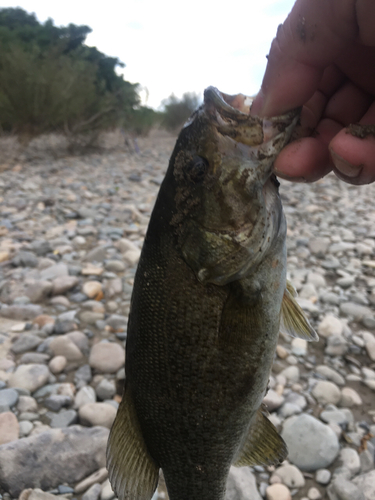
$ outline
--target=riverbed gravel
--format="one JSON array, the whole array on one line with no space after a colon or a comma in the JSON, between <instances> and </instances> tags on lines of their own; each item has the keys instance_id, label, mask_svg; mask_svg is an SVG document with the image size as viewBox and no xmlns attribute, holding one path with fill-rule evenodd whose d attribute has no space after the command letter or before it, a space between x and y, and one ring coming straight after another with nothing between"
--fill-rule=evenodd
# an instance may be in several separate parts
<instances>
[{"instance_id":1,"label":"riverbed gravel","mask_svg":"<svg viewBox=\"0 0 375 500\"><path fill-rule=\"evenodd\" d=\"M0 174L0 499L51 500L56 497L110 500L114 498L105 469L105 444L122 394L126 332L134 276L152 208L176 138L162 131L153 131L149 137L139 139L136 148L119 149L100 154L52 159L42 157L16 163ZM320 337L319 342L311 343L281 335L266 398L270 416L288 444L289 458L279 467L234 469L229 477L227 499L375 500L375 186L351 186L330 175L312 185L281 182L280 191L288 223L288 276L299 293L298 300ZM154 499L167 497L162 480Z\"/></svg>"}]
</instances>

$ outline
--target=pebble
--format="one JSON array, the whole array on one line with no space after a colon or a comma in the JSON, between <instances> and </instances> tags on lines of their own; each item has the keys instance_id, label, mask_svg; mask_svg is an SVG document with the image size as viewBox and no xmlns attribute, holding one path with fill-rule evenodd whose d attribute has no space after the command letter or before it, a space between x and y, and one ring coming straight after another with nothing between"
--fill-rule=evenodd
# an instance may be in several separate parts
<instances>
[{"instance_id":1,"label":"pebble","mask_svg":"<svg viewBox=\"0 0 375 500\"><path fill-rule=\"evenodd\" d=\"M82 500L98 500L102 490L102 488L101 484L97 483L95 483L86 491L82 497Z\"/></svg>"},{"instance_id":2,"label":"pebble","mask_svg":"<svg viewBox=\"0 0 375 500\"><path fill-rule=\"evenodd\" d=\"M56 355L58 356L55 356L50 360L48 365L51 372L51 373L55 374L59 374L60 373L64 370L67 365L68 360L65 356L61 355Z\"/></svg>"},{"instance_id":3,"label":"pebble","mask_svg":"<svg viewBox=\"0 0 375 500\"><path fill-rule=\"evenodd\" d=\"M326 485L330 482L331 476L331 472L327 469L320 469L316 471L316 473L315 478L317 482L318 483L322 485Z\"/></svg>"},{"instance_id":4,"label":"pebble","mask_svg":"<svg viewBox=\"0 0 375 500\"><path fill-rule=\"evenodd\" d=\"M292 500L292 497L290 491L285 485L281 484L274 484L269 486L266 490L266 499L269 500Z\"/></svg>"},{"instance_id":5,"label":"pebble","mask_svg":"<svg viewBox=\"0 0 375 500\"><path fill-rule=\"evenodd\" d=\"M305 480L302 474L299 469L295 466L290 464L286 464L276 469L276 470L271 478L272 483L272 477L276 476L276 477L280 478L282 483L290 488L302 488L305 484Z\"/></svg>"},{"instance_id":6,"label":"pebble","mask_svg":"<svg viewBox=\"0 0 375 500\"><path fill-rule=\"evenodd\" d=\"M349 408L355 406L360 406L363 404L362 399L358 393L353 389L349 387L344 387L341 391L341 398L339 404L340 406Z\"/></svg>"},{"instance_id":7,"label":"pebble","mask_svg":"<svg viewBox=\"0 0 375 500\"><path fill-rule=\"evenodd\" d=\"M91 350L89 360L89 365L96 370L101 372L108 373L115 373L124 365L125 361L125 351L119 344L115 343L103 342L94 345Z\"/></svg>"},{"instance_id":8,"label":"pebble","mask_svg":"<svg viewBox=\"0 0 375 500\"><path fill-rule=\"evenodd\" d=\"M85 491L96 483L100 483L104 482L107 478L108 477L108 473L107 468L103 467L81 481L75 486L74 491L77 494L83 493Z\"/></svg>"},{"instance_id":9,"label":"pebble","mask_svg":"<svg viewBox=\"0 0 375 500\"><path fill-rule=\"evenodd\" d=\"M90 422L80 419L81 408L91 404L105 405L112 419L120 397L116 394L124 379L124 350L135 267L138 262L148 220L175 138L170 136L168 152L163 141L152 139L152 132L148 138L139 138L140 155L122 151L71 158L32 161L18 171L8 170L0 175L2 220L0 224L8 233L0 240L0 317L0 412L12 414L18 420L19 434L9 445L21 446L24 441L55 432L69 432L76 427L89 431ZM311 344L281 334L269 390L265 398L271 420L281 432L288 432L289 422L296 418L294 443L289 443L291 464L284 463L280 468L300 467L309 479L301 491L291 483L285 484L294 499L314 499L314 487L324 499L337 500L336 477L348 482L339 492L352 500L364 500L364 495L354 481L374 471L374 439L365 437L375 422L375 276L374 185L357 187L345 184L330 175L317 183L308 185L280 182L288 223L288 273L299 294L299 301L321 338L320 342ZM19 486L10 485L1 462L4 444L0 448L0 484L6 500L19 496L18 488L26 489L33 500L52 500L50 492L66 492L105 465L93 464L97 451L79 461L57 483L50 473L51 459L58 472L65 459L61 443L69 447L65 433L52 457L50 453L44 491L22 468L23 451L11 467L21 482ZM232 468L228 479L226 500L260 500L277 476L276 472L263 468ZM352 472L333 457L340 449L359 451L360 469L351 480ZM85 490L84 500L98 500L106 476L95 479ZM92 436L86 435L85 441L77 439L80 451L92 446ZM336 390L322 391L322 382L336 385ZM329 470L318 467L332 467L335 477L331 480ZM10 395L19 401L2 401ZM104 457L105 443L103 439L100 452ZM47 423L66 427L52 429ZM318 402L314 396L317 390L321 391ZM73 425L77 418L82 426ZM70 454L70 462L78 452Z\"/></svg>"},{"instance_id":10,"label":"pebble","mask_svg":"<svg viewBox=\"0 0 375 500\"><path fill-rule=\"evenodd\" d=\"M338 459L342 466L346 468L350 471L351 477L355 476L360 470L360 459L358 454L356 450L352 448L346 447L340 451Z\"/></svg>"},{"instance_id":11,"label":"pebble","mask_svg":"<svg viewBox=\"0 0 375 500\"><path fill-rule=\"evenodd\" d=\"M84 294L88 297L92 299L94 299L98 297L102 294L102 283L101 283L97 281L88 281L84 283L82 290Z\"/></svg>"},{"instance_id":12,"label":"pebble","mask_svg":"<svg viewBox=\"0 0 375 500\"><path fill-rule=\"evenodd\" d=\"M0 390L0 406L7 406L11 408L17 404L19 397L19 395L17 391L13 389L4 389Z\"/></svg>"},{"instance_id":13,"label":"pebble","mask_svg":"<svg viewBox=\"0 0 375 500\"><path fill-rule=\"evenodd\" d=\"M19 433L19 424L17 418L13 412L6 412L0 413L0 446L6 443L8 443L18 439Z\"/></svg>"},{"instance_id":14,"label":"pebble","mask_svg":"<svg viewBox=\"0 0 375 500\"><path fill-rule=\"evenodd\" d=\"M101 426L109 428L112 426L114 419L116 415L116 409L112 405L105 403L88 403L79 407L79 411L78 412L80 421L83 425L96 426Z\"/></svg>"},{"instance_id":15,"label":"pebble","mask_svg":"<svg viewBox=\"0 0 375 500\"><path fill-rule=\"evenodd\" d=\"M343 325L341 321L336 317L328 313L319 324L317 330L319 335L325 338L328 338L332 336L341 336L343 332Z\"/></svg>"},{"instance_id":16,"label":"pebble","mask_svg":"<svg viewBox=\"0 0 375 500\"><path fill-rule=\"evenodd\" d=\"M341 392L338 386L332 382L326 381L319 381L312 390L312 394L319 404L323 405L330 404L336 404L340 401L341 397Z\"/></svg>"},{"instance_id":17,"label":"pebble","mask_svg":"<svg viewBox=\"0 0 375 500\"><path fill-rule=\"evenodd\" d=\"M284 423L281 435L287 444L289 452L288 459L301 470L314 471L326 467L331 464L339 453L339 443L336 435L331 428L308 414L300 414L302 415L289 417Z\"/></svg>"},{"instance_id":18,"label":"pebble","mask_svg":"<svg viewBox=\"0 0 375 500\"><path fill-rule=\"evenodd\" d=\"M22 365L18 366L15 372L10 375L9 382L9 387L18 387L26 389L32 393L41 387L43 387L49 378L50 377L50 373L47 366L42 364L31 364L27 365Z\"/></svg>"}]
</instances>

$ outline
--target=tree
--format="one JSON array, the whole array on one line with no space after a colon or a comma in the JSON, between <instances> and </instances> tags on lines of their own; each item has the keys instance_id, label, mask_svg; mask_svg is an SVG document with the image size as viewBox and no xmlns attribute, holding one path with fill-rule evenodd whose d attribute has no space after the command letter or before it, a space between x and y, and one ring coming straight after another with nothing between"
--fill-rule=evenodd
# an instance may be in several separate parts
<instances>
[{"instance_id":1,"label":"tree","mask_svg":"<svg viewBox=\"0 0 375 500\"><path fill-rule=\"evenodd\" d=\"M173 131L181 127L193 112L200 105L200 97L195 93L193 92L183 93L182 99L179 99L173 94L162 102L164 109L164 118L163 123L166 128Z\"/></svg>"}]
</instances>

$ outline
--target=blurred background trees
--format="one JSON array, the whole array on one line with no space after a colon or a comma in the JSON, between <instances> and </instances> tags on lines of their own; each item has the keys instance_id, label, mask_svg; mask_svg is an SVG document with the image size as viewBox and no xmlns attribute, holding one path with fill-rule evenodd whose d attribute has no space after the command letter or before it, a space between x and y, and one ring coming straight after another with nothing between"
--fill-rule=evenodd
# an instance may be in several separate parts
<instances>
[{"instance_id":1,"label":"blurred background trees","mask_svg":"<svg viewBox=\"0 0 375 500\"><path fill-rule=\"evenodd\" d=\"M173 95L164 101L164 112L159 112L141 105L138 93L139 84L130 83L116 72L116 68L125 66L117 57L110 57L102 53L95 47L89 47L85 45L86 36L92 31L89 27L70 24L66 27L56 27L51 19L41 24L36 18L34 14L30 14L20 8L1 8L0 13L0 132L10 132L27 139L46 132L61 132L68 136L87 133L93 133L113 127L120 127L137 135L147 133L151 127L158 123L173 131L181 126L199 104L198 95L189 93L185 94L182 99L178 99Z\"/></svg>"}]
</instances>

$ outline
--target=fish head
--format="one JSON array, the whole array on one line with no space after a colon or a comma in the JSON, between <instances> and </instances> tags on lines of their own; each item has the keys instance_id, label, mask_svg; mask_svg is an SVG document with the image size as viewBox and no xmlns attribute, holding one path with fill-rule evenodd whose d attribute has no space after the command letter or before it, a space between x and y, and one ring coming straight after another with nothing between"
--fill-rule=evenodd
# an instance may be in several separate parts
<instances>
[{"instance_id":1,"label":"fish head","mask_svg":"<svg viewBox=\"0 0 375 500\"><path fill-rule=\"evenodd\" d=\"M210 86L205 92L203 105L192 115L180 133L171 161L171 166L175 185L174 196L174 213L171 221L178 239L178 244L186 262L194 271L201 282L222 285L241 278L259 263L275 242L275 238L285 237L286 226L278 193L278 182L272 171L274 161L281 150L288 142L299 117L299 110L294 110L282 116L270 118L263 118L249 115L252 99L242 94L230 96Z\"/></svg>"}]
</instances>

